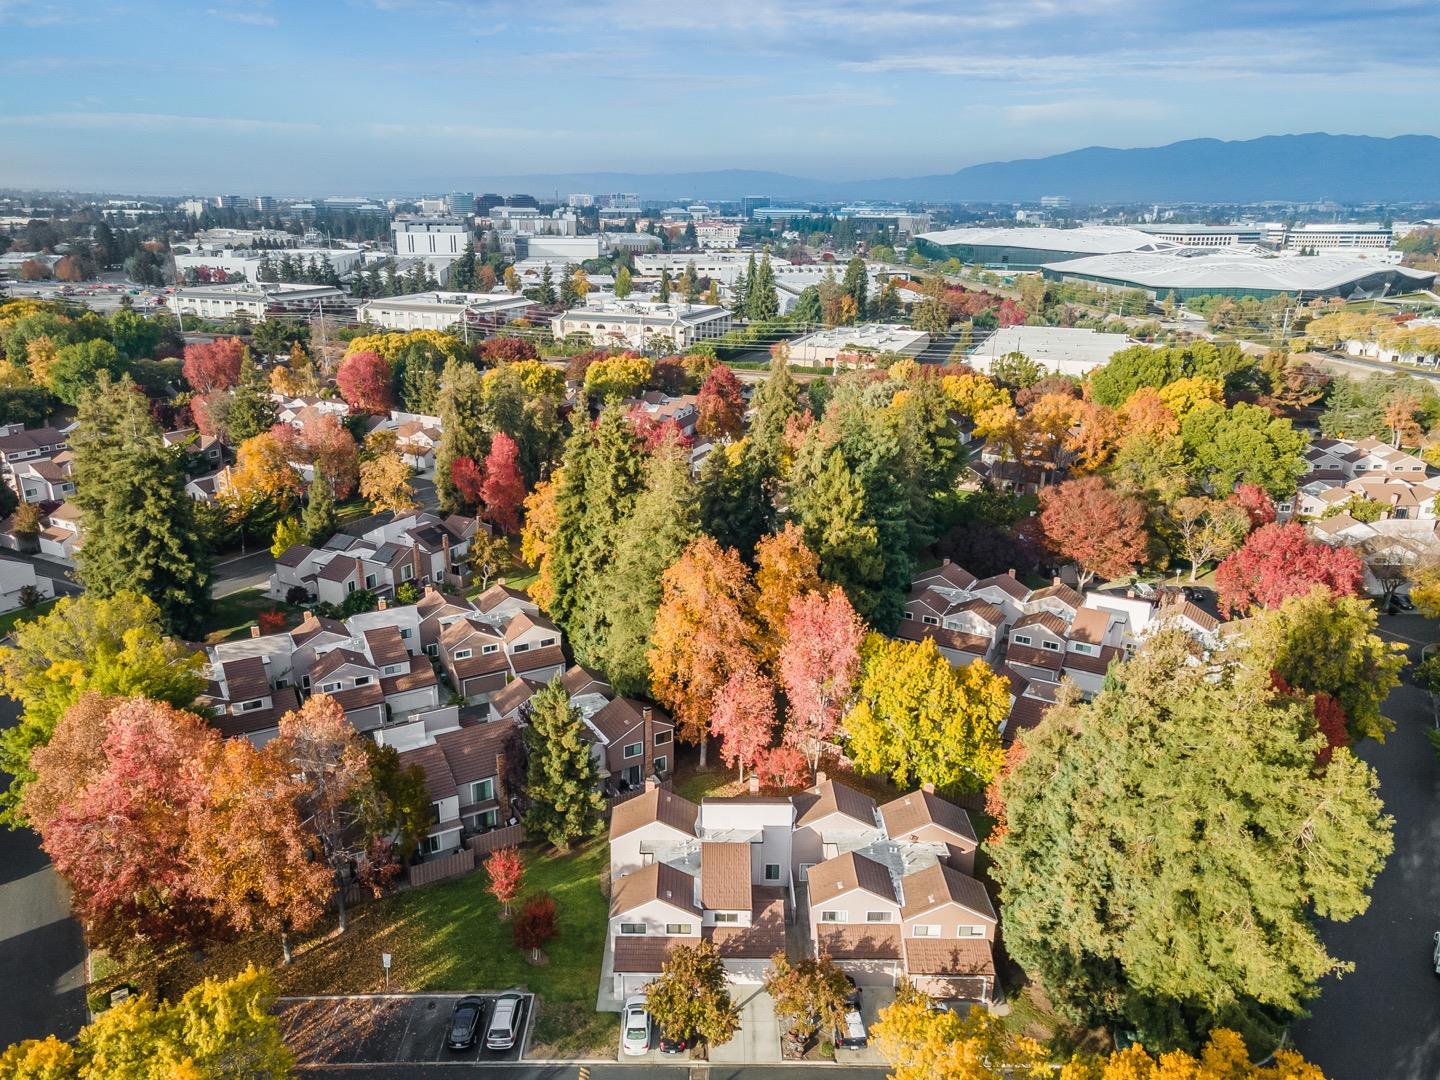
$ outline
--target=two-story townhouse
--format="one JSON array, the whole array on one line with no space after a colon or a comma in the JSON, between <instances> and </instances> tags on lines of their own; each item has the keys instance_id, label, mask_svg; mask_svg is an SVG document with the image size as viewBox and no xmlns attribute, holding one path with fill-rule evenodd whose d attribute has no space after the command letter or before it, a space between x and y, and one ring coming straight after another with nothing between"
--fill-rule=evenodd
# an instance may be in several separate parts
<instances>
[{"instance_id":1,"label":"two-story townhouse","mask_svg":"<svg viewBox=\"0 0 1440 1080\"><path fill-rule=\"evenodd\" d=\"M470 704L486 704L490 695L505 687L511 673L502 629L475 617L470 617L447 623L441 630L438 645L439 661L455 691Z\"/></svg>"},{"instance_id":2,"label":"two-story townhouse","mask_svg":"<svg viewBox=\"0 0 1440 1080\"><path fill-rule=\"evenodd\" d=\"M1111 663L1124 655L1123 647L1118 642L1122 640L1120 630L1112 628L1116 621L1111 612L1086 607L1078 612L1068 627L1063 662L1063 674L1071 679L1088 698L1099 693L1103 679Z\"/></svg>"},{"instance_id":3,"label":"two-story townhouse","mask_svg":"<svg viewBox=\"0 0 1440 1080\"><path fill-rule=\"evenodd\" d=\"M268 675L266 661L262 656L248 656L210 666L210 680L199 702L211 711L211 724L227 737L245 737L259 747L277 735L279 720L286 713L299 707L299 698L294 686L275 687Z\"/></svg>"},{"instance_id":4,"label":"two-story townhouse","mask_svg":"<svg viewBox=\"0 0 1440 1080\"><path fill-rule=\"evenodd\" d=\"M458 849L467 837L480 835L518 820L506 781L519 732L515 724L506 722L490 724L464 724L434 733L424 744L400 752L401 765L418 764L424 773L432 804L430 829L422 846L423 854L445 854Z\"/></svg>"},{"instance_id":5,"label":"two-story townhouse","mask_svg":"<svg viewBox=\"0 0 1440 1080\"><path fill-rule=\"evenodd\" d=\"M1015 622L1009 633L1006 654L1007 664L1025 679L1058 682L1061 677L1067 643L1068 627L1064 620L1048 611L1040 611L1033 614L1023 616Z\"/></svg>"},{"instance_id":6,"label":"two-story townhouse","mask_svg":"<svg viewBox=\"0 0 1440 1080\"><path fill-rule=\"evenodd\" d=\"M792 797L796 812L792 844L797 880L805 880L811 867L846 852L865 848L883 839L884 831L877 814L877 806L872 798L855 789L828 779L820 771L815 787Z\"/></svg>"},{"instance_id":7,"label":"two-story townhouse","mask_svg":"<svg viewBox=\"0 0 1440 1080\"><path fill-rule=\"evenodd\" d=\"M504 620L503 626L503 640L512 675L545 682L566 669L561 631L547 617L520 611Z\"/></svg>"},{"instance_id":8,"label":"two-story townhouse","mask_svg":"<svg viewBox=\"0 0 1440 1080\"><path fill-rule=\"evenodd\" d=\"M305 674L311 693L328 695L341 705L349 722L357 731L368 732L383 727L386 718L385 703L378 670L362 652L340 645L320 655Z\"/></svg>"},{"instance_id":9,"label":"two-story townhouse","mask_svg":"<svg viewBox=\"0 0 1440 1080\"><path fill-rule=\"evenodd\" d=\"M993 950L999 920L982 883L944 863L937 862L901 878L904 900L900 910L904 973L915 988L942 999L964 998L988 1001L992 994L996 977Z\"/></svg>"},{"instance_id":10,"label":"two-story townhouse","mask_svg":"<svg viewBox=\"0 0 1440 1080\"><path fill-rule=\"evenodd\" d=\"M703 913L699 901L699 882L694 876L671 864L657 861L612 881L608 938L610 943L616 996L622 998L641 989L658 975L670 948L680 942L695 944L701 939Z\"/></svg>"},{"instance_id":11,"label":"two-story townhouse","mask_svg":"<svg viewBox=\"0 0 1440 1080\"><path fill-rule=\"evenodd\" d=\"M809 868L808 891L813 948L837 961L858 982L895 982L901 973L900 901L890 869L880 862L852 850Z\"/></svg>"},{"instance_id":12,"label":"two-story townhouse","mask_svg":"<svg viewBox=\"0 0 1440 1080\"><path fill-rule=\"evenodd\" d=\"M990 602L1004 614L1002 633L1025 615L1023 606L1028 598L1030 590L1017 579L1014 569L975 582L969 591L974 596Z\"/></svg>"},{"instance_id":13,"label":"two-story townhouse","mask_svg":"<svg viewBox=\"0 0 1440 1080\"><path fill-rule=\"evenodd\" d=\"M973 874L978 839L968 815L963 809L935 794L933 786L926 784L919 790L901 796L878 807L885 835L890 840L913 849L928 848L936 857L965 874Z\"/></svg>"},{"instance_id":14,"label":"two-story townhouse","mask_svg":"<svg viewBox=\"0 0 1440 1080\"><path fill-rule=\"evenodd\" d=\"M649 783L641 794L614 806L609 827L610 869L612 879L617 879L656 862L666 862L683 867L692 864L698 849L698 829L699 807L660 784Z\"/></svg>"},{"instance_id":15,"label":"two-story townhouse","mask_svg":"<svg viewBox=\"0 0 1440 1080\"><path fill-rule=\"evenodd\" d=\"M66 562L73 562L75 555L83 545L82 513L73 502L67 500L44 516L42 529L38 537L38 546L40 554Z\"/></svg>"},{"instance_id":16,"label":"two-story townhouse","mask_svg":"<svg viewBox=\"0 0 1440 1080\"><path fill-rule=\"evenodd\" d=\"M627 410L637 410L656 423L672 422L683 436L694 437L698 420L698 398L691 394L671 396L659 391L649 391L637 397L628 399L624 403Z\"/></svg>"},{"instance_id":17,"label":"two-story townhouse","mask_svg":"<svg viewBox=\"0 0 1440 1080\"><path fill-rule=\"evenodd\" d=\"M406 717L437 708L441 702L441 687L435 671L427 657L410 653L402 633L402 627L393 624L376 626L359 632L363 650L377 672L385 704L387 722L402 722Z\"/></svg>"},{"instance_id":18,"label":"two-story townhouse","mask_svg":"<svg viewBox=\"0 0 1440 1080\"><path fill-rule=\"evenodd\" d=\"M955 666L963 666L976 659L989 659L994 653L1005 618L1002 611L987 600L977 597L960 598L955 594L947 595L933 587L919 592L912 591L908 596L895 637L911 641L933 640L941 653Z\"/></svg>"},{"instance_id":19,"label":"two-story townhouse","mask_svg":"<svg viewBox=\"0 0 1440 1080\"><path fill-rule=\"evenodd\" d=\"M173 430L163 433L162 440L166 446L177 447L194 459L196 466L187 470L192 473L213 472L221 468L225 462L225 445L222 439L215 435L202 435L193 427Z\"/></svg>"},{"instance_id":20,"label":"two-story townhouse","mask_svg":"<svg viewBox=\"0 0 1440 1080\"><path fill-rule=\"evenodd\" d=\"M53 457L19 461L13 467L10 474L13 485L21 502L34 504L63 502L75 493L75 485L72 474L73 452L64 449Z\"/></svg>"},{"instance_id":21,"label":"two-story townhouse","mask_svg":"<svg viewBox=\"0 0 1440 1080\"><path fill-rule=\"evenodd\" d=\"M649 778L663 778L669 774L672 761L674 726L669 717L657 708L630 698L617 696L586 718L589 726L598 736L596 744L607 786L616 791L627 791L642 785Z\"/></svg>"},{"instance_id":22,"label":"two-story townhouse","mask_svg":"<svg viewBox=\"0 0 1440 1080\"><path fill-rule=\"evenodd\" d=\"M472 540L481 525L473 518L455 515L442 519L424 512L394 517L392 521L369 530L359 537L338 533L319 549L303 544L294 545L279 556L267 587L267 594L281 600L297 585L321 602L341 605L349 594L364 589L388 597L404 582L463 590L469 580L465 560Z\"/></svg>"},{"instance_id":23,"label":"two-story townhouse","mask_svg":"<svg viewBox=\"0 0 1440 1080\"><path fill-rule=\"evenodd\" d=\"M438 660L440 655L439 643L443 629L452 623L469 617L477 613L477 608L472 601L460 595L443 592L431 584L427 584L415 606L419 629L420 650L433 660Z\"/></svg>"},{"instance_id":24,"label":"two-story townhouse","mask_svg":"<svg viewBox=\"0 0 1440 1080\"><path fill-rule=\"evenodd\" d=\"M23 501L43 501L36 499L26 499L22 488L15 475L15 469L20 463L51 460L68 447L68 428L64 431L51 427L26 429L22 423L17 422L0 425L0 469L5 481Z\"/></svg>"},{"instance_id":25,"label":"two-story townhouse","mask_svg":"<svg viewBox=\"0 0 1440 1080\"><path fill-rule=\"evenodd\" d=\"M394 429L396 436L396 450L407 464L418 473L429 475L434 470L435 453L442 436L439 419L426 417L406 420L397 424Z\"/></svg>"}]
</instances>

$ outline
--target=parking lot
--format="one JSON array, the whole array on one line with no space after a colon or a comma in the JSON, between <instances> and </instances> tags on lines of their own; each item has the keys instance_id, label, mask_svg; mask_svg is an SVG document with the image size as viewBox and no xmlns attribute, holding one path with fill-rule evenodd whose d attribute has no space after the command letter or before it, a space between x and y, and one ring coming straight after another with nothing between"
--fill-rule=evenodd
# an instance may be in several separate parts
<instances>
[{"instance_id":1,"label":"parking lot","mask_svg":"<svg viewBox=\"0 0 1440 1080\"><path fill-rule=\"evenodd\" d=\"M450 1051L444 1044L453 1006L462 997L475 996L487 1000L484 1022L488 1023L497 995L449 993L428 995L361 995L341 997L280 998L276 1009L286 1041L301 1066L409 1063L420 1064L466 1062L516 1062L522 1058L533 1016L533 996L526 993L519 1039L508 1052L483 1049L484 1023L473 1047L465 1051Z\"/></svg>"}]
</instances>

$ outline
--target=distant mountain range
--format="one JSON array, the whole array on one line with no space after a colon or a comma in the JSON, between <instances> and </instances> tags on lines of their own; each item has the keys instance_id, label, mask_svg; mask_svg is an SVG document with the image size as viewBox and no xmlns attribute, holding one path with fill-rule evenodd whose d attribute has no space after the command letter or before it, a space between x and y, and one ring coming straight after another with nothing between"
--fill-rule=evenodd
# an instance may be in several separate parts
<instances>
[{"instance_id":1,"label":"distant mountain range","mask_svg":"<svg viewBox=\"0 0 1440 1080\"><path fill-rule=\"evenodd\" d=\"M692 199L735 200L751 195L769 195L773 201L868 200L1029 203L1045 195L1066 195L1075 203L1154 202L1254 203L1264 201L1440 201L1440 138L1424 134L1385 138L1315 133L1271 136L1242 141L1194 139L1158 147L1126 149L1091 147L1048 157L974 165L951 174L856 181L829 181L763 171L731 170L672 173L609 172L432 179L416 183L415 190L465 190L530 193L540 196L578 192L635 192L643 199Z\"/></svg>"}]
</instances>

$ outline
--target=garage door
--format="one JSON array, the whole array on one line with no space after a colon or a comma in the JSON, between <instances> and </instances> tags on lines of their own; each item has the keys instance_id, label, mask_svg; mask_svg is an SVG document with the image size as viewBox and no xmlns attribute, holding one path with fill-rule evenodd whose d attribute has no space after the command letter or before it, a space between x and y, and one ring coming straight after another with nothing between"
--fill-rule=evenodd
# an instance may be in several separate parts
<instances>
[{"instance_id":1,"label":"garage door","mask_svg":"<svg viewBox=\"0 0 1440 1080\"><path fill-rule=\"evenodd\" d=\"M622 1000L630 995L642 993L650 981L655 977L651 975L632 975L620 975L620 996Z\"/></svg>"},{"instance_id":2,"label":"garage door","mask_svg":"<svg viewBox=\"0 0 1440 1080\"><path fill-rule=\"evenodd\" d=\"M757 985L764 982L770 965L768 961L755 959L728 959L723 962L727 979L731 983L737 985Z\"/></svg>"},{"instance_id":3,"label":"garage door","mask_svg":"<svg viewBox=\"0 0 1440 1080\"><path fill-rule=\"evenodd\" d=\"M835 962L838 967L853 978L859 986L879 986L890 987L896 985L897 975L897 965L891 961L840 960Z\"/></svg>"}]
</instances>

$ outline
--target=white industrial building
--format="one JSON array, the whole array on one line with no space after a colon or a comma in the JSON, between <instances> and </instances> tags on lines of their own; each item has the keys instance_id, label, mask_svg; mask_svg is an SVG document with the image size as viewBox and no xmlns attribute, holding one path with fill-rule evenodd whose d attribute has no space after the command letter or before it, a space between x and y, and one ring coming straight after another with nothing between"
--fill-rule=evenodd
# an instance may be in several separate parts
<instances>
[{"instance_id":1,"label":"white industrial building","mask_svg":"<svg viewBox=\"0 0 1440 1080\"><path fill-rule=\"evenodd\" d=\"M1135 344L1127 335L1077 328L1020 325L998 329L978 346L968 359L970 364L978 370L988 372L993 361L1010 353L1021 353L1053 373L1079 377L1105 364L1115 353Z\"/></svg>"},{"instance_id":2,"label":"white industrial building","mask_svg":"<svg viewBox=\"0 0 1440 1080\"><path fill-rule=\"evenodd\" d=\"M409 257L456 259L461 255L466 244L471 238L468 227L457 220L440 218L401 218L392 223L393 242L396 255L402 258Z\"/></svg>"},{"instance_id":3,"label":"white industrial building","mask_svg":"<svg viewBox=\"0 0 1440 1080\"><path fill-rule=\"evenodd\" d=\"M711 250L733 250L739 245L740 225L736 223L708 220L695 222L697 242L702 249Z\"/></svg>"},{"instance_id":4,"label":"white industrial building","mask_svg":"<svg viewBox=\"0 0 1440 1080\"><path fill-rule=\"evenodd\" d=\"M446 331L460 324L479 325L509 322L523 317L537 306L523 295L502 293L430 292L369 300L358 308L357 316L362 321L397 331L424 330Z\"/></svg>"},{"instance_id":5,"label":"white industrial building","mask_svg":"<svg viewBox=\"0 0 1440 1080\"><path fill-rule=\"evenodd\" d=\"M554 317L551 322L553 336L558 340L574 334L587 335L596 345L643 350L652 339L660 336L679 350L703 340L721 337L732 328L732 316L729 310L720 306L698 304L646 302L605 297L584 307L574 308Z\"/></svg>"},{"instance_id":6,"label":"white industrial building","mask_svg":"<svg viewBox=\"0 0 1440 1080\"><path fill-rule=\"evenodd\" d=\"M212 248L174 255L176 273L182 275L189 269L223 270L228 274L238 276L249 282L259 282L263 262L267 257L272 267L285 257L307 264L313 261L322 265L327 259L337 275L345 276L363 261L363 252L358 248L325 248L305 247L270 250L258 250L247 248Z\"/></svg>"},{"instance_id":7,"label":"white industrial building","mask_svg":"<svg viewBox=\"0 0 1440 1080\"><path fill-rule=\"evenodd\" d=\"M160 300L181 314L219 320L242 316L261 322L270 312L282 311L312 313L339 306L346 294L340 289L328 286L268 283L239 283L179 289L173 294Z\"/></svg>"},{"instance_id":8,"label":"white industrial building","mask_svg":"<svg viewBox=\"0 0 1440 1080\"><path fill-rule=\"evenodd\" d=\"M1339 224L1306 224L1294 226L1287 230L1284 245L1288 250L1308 250L1321 251L1344 250L1386 250L1390 248L1393 237L1392 229L1380 223L1343 223Z\"/></svg>"},{"instance_id":9,"label":"white industrial building","mask_svg":"<svg viewBox=\"0 0 1440 1080\"><path fill-rule=\"evenodd\" d=\"M585 260L599 258L602 253L602 237L594 234L583 236L542 235L516 236L516 255L521 258L547 258L564 259L578 263Z\"/></svg>"},{"instance_id":10,"label":"white industrial building","mask_svg":"<svg viewBox=\"0 0 1440 1080\"><path fill-rule=\"evenodd\" d=\"M789 362L802 366L868 366L867 357L879 354L898 354L917 357L931 343L930 335L909 325L867 323L854 326L842 326L824 329L793 340L789 344Z\"/></svg>"}]
</instances>

